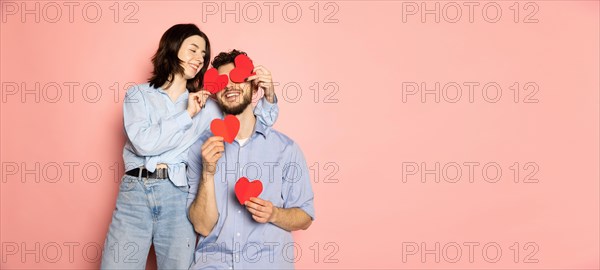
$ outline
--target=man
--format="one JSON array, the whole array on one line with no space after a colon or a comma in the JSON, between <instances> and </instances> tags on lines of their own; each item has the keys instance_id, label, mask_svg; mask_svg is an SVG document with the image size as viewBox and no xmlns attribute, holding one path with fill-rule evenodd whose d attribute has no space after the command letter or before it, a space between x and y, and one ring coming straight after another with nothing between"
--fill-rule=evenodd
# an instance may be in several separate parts
<instances>
[{"instance_id":1,"label":"man","mask_svg":"<svg viewBox=\"0 0 600 270\"><path fill-rule=\"evenodd\" d=\"M225 143L222 137L216 137L208 130L191 146L188 158L189 162L187 171L190 188L188 200L189 218L200 237L191 269L276 269L293 268L294 252L291 231L306 229L310 226L314 217L313 195L307 165L300 148L291 139L256 120L252 112L251 99L259 87L267 90L273 87L270 73L266 68L258 66L256 75L251 76L241 83L233 83L230 78L225 89L215 94L215 98L224 113L236 116L240 122L240 129L233 144ZM240 177L245 177L252 181L256 179L262 181L263 189L258 198L252 197L242 205L238 201L234 192L234 186ZM245 53L234 50L228 53L220 53L211 64L222 74L229 75L231 70L235 68L234 61L235 57Z\"/></svg>"}]
</instances>

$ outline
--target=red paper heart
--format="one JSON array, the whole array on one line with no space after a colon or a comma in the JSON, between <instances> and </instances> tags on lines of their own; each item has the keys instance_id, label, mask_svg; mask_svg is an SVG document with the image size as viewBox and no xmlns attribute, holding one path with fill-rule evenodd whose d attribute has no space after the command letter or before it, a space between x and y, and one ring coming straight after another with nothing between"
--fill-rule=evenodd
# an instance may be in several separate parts
<instances>
[{"instance_id":1,"label":"red paper heart","mask_svg":"<svg viewBox=\"0 0 600 270\"><path fill-rule=\"evenodd\" d=\"M229 76L233 82L241 83L245 81L248 77L257 74L252 72L254 67L252 60L246 55L241 54L236 57L234 61L236 67L230 71Z\"/></svg>"},{"instance_id":2,"label":"red paper heart","mask_svg":"<svg viewBox=\"0 0 600 270\"><path fill-rule=\"evenodd\" d=\"M212 132L215 136L219 136L223 137L226 142L232 143L235 138L236 137L240 127L240 123L238 119L233 115L227 115L224 120L218 119L214 119L211 123L210 128Z\"/></svg>"},{"instance_id":3,"label":"red paper heart","mask_svg":"<svg viewBox=\"0 0 600 270\"><path fill-rule=\"evenodd\" d=\"M214 68L210 68L204 75L204 88L212 94L218 93L220 91L224 89L228 83L228 79L227 75L223 74L224 75L219 75L217 69Z\"/></svg>"},{"instance_id":4,"label":"red paper heart","mask_svg":"<svg viewBox=\"0 0 600 270\"><path fill-rule=\"evenodd\" d=\"M258 197L263 190L263 186L261 180L255 180L251 182L245 177L241 177L235 184L235 193L237 198L242 205L247 201L249 201L250 197Z\"/></svg>"}]
</instances>

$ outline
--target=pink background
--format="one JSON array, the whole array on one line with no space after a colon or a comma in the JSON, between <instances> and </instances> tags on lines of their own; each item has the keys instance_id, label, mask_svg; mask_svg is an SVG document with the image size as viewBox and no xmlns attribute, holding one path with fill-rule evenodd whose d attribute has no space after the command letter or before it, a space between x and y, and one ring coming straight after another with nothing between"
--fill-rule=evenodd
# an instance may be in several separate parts
<instances>
[{"instance_id":1,"label":"pink background","mask_svg":"<svg viewBox=\"0 0 600 270\"><path fill-rule=\"evenodd\" d=\"M2 1L0 72L2 83L1 124L1 268L38 268L75 269L100 267L96 247L103 244L114 206L122 169L122 99L126 82L144 83L152 69L149 61L163 32L174 23L196 23L209 35L214 53L235 48L246 50L255 62L272 70L282 114L275 126L300 144L312 169L315 195L317 219L309 230L293 233L302 253L296 264L297 268L408 268L599 269L599 1L538 1L533 23L524 23L525 17L535 9L521 2L518 22L514 22L513 2L497 2L503 14L497 23L487 23L481 13L484 2L480 2L470 23L466 5L458 22L450 23L454 10L450 5L438 24L432 14L421 20L419 13L402 20L402 1L351 1L320 3L318 22L314 22L314 2L296 2L303 12L297 24L285 21L295 16L293 8L284 19L281 2L269 22L268 8L261 1L262 17L252 24L255 9L240 1L240 23L230 14L221 22L221 11L202 20L202 3L189 1L159 1L135 2L134 24L123 22L134 7L120 3L116 23L114 1L96 2L103 12L97 23L86 22L80 11L85 3L80 1L70 23L67 9L61 1L62 15L54 24L55 8L40 2L41 21L36 24L34 15L22 15ZM405 82L425 83L428 90L451 83L479 82L469 103L466 86L458 103L447 102L456 95L453 88L437 104L431 94L422 102L419 95L402 96ZM447 169L438 184L430 174L422 182L419 174L407 176L403 164L411 163L430 170L438 163ZM496 81L502 88L502 97L495 103L484 100L481 90L485 84ZM498 164L503 172L497 183L487 183L481 176L483 164ZM532 89L522 87L530 81L539 87L534 103L522 102ZM98 83L101 95L96 103L84 100L95 96L94 87L82 92L87 83ZM40 83L40 102L30 93L22 100L23 87L34 90L36 81ZM443 180L457 175L452 163L461 165L463 175L456 184ZM338 103L323 102L333 89L323 87L329 81L340 90L332 96ZM471 184L465 162L480 162ZM482 253L484 245L500 247L502 253L497 262L485 261L496 256L494 247ZM517 103L510 86L518 81L521 89ZM22 178L21 169L33 169L38 162L40 170ZM524 177L535 170L536 183L523 183ZM336 6L335 23L322 23ZM302 96L294 103L294 83L300 86ZM78 83L70 97L65 82ZM53 82L62 86L62 96L57 97ZM510 168L519 162L519 180ZM237 2L211 2L231 8ZM476 242L470 261L468 242ZM453 263L457 244L463 253ZM410 256L411 242L421 249ZM319 97L315 98L314 83L319 82ZM324 182L330 173L337 183ZM74 162L72 178L68 169ZM487 175L496 176L493 167Z\"/></svg>"}]
</instances>

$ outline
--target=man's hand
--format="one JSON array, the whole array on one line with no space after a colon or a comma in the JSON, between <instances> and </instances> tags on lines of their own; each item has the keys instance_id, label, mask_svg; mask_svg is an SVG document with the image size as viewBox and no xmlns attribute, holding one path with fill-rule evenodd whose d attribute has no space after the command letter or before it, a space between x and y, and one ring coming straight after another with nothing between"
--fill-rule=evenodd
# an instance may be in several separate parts
<instances>
[{"instance_id":1,"label":"man's hand","mask_svg":"<svg viewBox=\"0 0 600 270\"><path fill-rule=\"evenodd\" d=\"M216 171L216 163L221 157L224 151L223 137L218 136L214 136L207 139L202 146L201 151L202 156L203 170L202 174L207 174L214 175Z\"/></svg>"},{"instance_id":2,"label":"man's hand","mask_svg":"<svg viewBox=\"0 0 600 270\"><path fill-rule=\"evenodd\" d=\"M265 98L271 103L275 102L274 100L275 92L270 71L262 66L256 66L253 71L257 74L247 78L247 81L252 81L253 84L258 86L258 88L263 90Z\"/></svg>"},{"instance_id":3,"label":"man's hand","mask_svg":"<svg viewBox=\"0 0 600 270\"><path fill-rule=\"evenodd\" d=\"M194 117L196 114L200 112L206 102L211 93L205 90L201 90L201 91L193 93L189 93L187 111L190 116L190 117Z\"/></svg>"},{"instance_id":4,"label":"man's hand","mask_svg":"<svg viewBox=\"0 0 600 270\"><path fill-rule=\"evenodd\" d=\"M278 213L278 208L276 207L269 201L254 197L251 197L250 200L245 202L246 209L252 214L252 218L256 221L260 223L275 222L277 213Z\"/></svg>"}]
</instances>

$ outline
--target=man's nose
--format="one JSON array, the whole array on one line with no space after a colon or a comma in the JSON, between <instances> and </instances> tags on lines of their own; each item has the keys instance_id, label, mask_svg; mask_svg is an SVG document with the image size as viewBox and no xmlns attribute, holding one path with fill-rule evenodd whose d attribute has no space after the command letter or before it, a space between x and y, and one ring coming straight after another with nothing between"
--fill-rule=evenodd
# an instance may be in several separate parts
<instances>
[{"instance_id":1,"label":"man's nose","mask_svg":"<svg viewBox=\"0 0 600 270\"><path fill-rule=\"evenodd\" d=\"M235 86L234 81L233 83L229 77L229 79L226 87L228 91L229 90L234 90L235 88Z\"/></svg>"}]
</instances>

